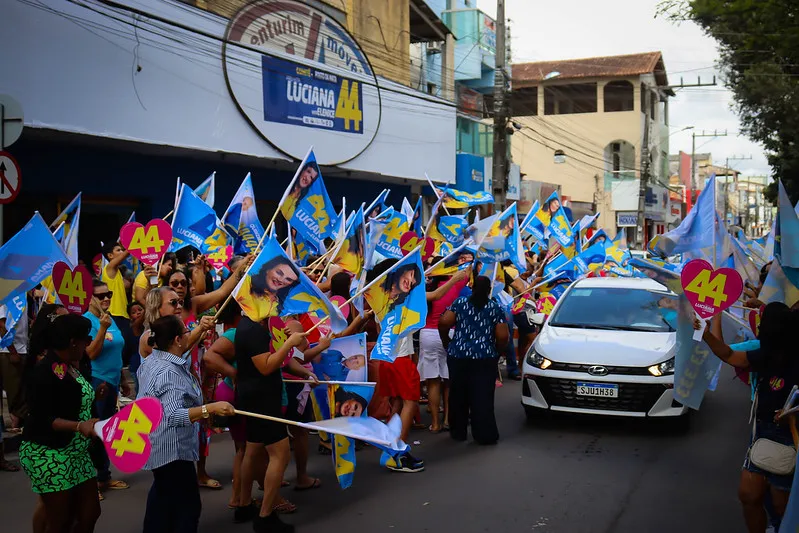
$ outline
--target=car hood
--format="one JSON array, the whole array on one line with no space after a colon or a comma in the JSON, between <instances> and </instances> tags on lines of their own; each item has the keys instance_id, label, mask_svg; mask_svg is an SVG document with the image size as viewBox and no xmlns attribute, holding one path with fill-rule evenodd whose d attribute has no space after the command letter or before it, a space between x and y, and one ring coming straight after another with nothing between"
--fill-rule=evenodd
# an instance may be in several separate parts
<instances>
[{"instance_id":1,"label":"car hood","mask_svg":"<svg viewBox=\"0 0 799 533\"><path fill-rule=\"evenodd\" d=\"M535 348L538 353L552 361L568 363L646 367L665 361L673 356L676 338L676 332L649 332L606 330L591 330L572 328L551 327L547 324L535 342Z\"/></svg>"}]
</instances>

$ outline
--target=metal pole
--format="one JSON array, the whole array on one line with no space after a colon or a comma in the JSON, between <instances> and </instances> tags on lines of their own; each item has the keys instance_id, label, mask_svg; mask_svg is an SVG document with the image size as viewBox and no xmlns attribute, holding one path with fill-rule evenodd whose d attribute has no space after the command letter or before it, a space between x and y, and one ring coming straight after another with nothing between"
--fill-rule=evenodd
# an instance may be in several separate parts
<instances>
[{"instance_id":1,"label":"metal pole","mask_svg":"<svg viewBox=\"0 0 799 533\"><path fill-rule=\"evenodd\" d=\"M645 199L649 177L649 149L650 109L650 102L651 94L649 90L642 87L641 90L645 90L644 97L644 110L645 117L643 137L641 152L641 173L639 181L639 191L638 204L636 234L635 241L637 246L642 250L645 245L644 231L645 223L644 219L645 205Z\"/></svg>"},{"instance_id":2,"label":"metal pole","mask_svg":"<svg viewBox=\"0 0 799 533\"><path fill-rule=\"evenodd\" d=\"M505 68L506 53L505 34L505 5L504 0L497 1L494 96L493 159L492 178L493 182L494 208L495 213L502 212L505 208L506 183L508 170L507 159L507 105L506 100L507 84Z\"/></svg>"}]
</instances>

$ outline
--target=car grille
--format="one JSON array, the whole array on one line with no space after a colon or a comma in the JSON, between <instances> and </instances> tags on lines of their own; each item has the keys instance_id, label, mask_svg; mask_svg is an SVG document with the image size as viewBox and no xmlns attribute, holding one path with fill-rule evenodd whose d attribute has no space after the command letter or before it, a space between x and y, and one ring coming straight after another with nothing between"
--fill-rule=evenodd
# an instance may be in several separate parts
<instances>
[{"instance_id":1,"label":"car grille","mask_svg":"<svg viewBox=\"0 0 799 533\"><path fill-rule=\"evenodd\" d=\"M535 381L545 399L550 406L632 412L648 412L666 389L663 385L654 384L619 383L619 398L611 398L580 396L576 394L577 381L555 378L535 377Z\"/></svg>"},{"instance_id":2,"label":"car grille","mask_svg":"<svg viewBox=\"0 0 799 533\"><path fill-rule=\"evenodd\" d=\"M651 376L651 374L646 367L636 367L614 366L605 365L583 364L574 364L557 362L553 362L548 368L548 370L554 370L574 372L583 372L588 373L588 368L595 366L602 366L608 370L608 374L627 375L642 375Z\"/></svg>"}]
</instances>

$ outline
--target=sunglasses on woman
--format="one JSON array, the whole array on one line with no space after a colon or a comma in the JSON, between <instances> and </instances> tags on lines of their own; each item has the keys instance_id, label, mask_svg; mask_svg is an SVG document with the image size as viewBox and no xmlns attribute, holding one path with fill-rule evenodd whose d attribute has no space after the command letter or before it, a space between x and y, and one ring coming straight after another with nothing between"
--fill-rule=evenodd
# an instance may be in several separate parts
<instances>
[{"instance_id":1,"label":"sunglasses on woman","mask_svg":"<svg viewBox=\"0 0 799 533\"><path fill-rule=\"evenodd\" d=\"M176 280L170 281L170 286L173 287L186 287L188 283L187 284L187 280L183 279L185 280Z\"/></svg>"},{"instance_id":2,"label":"sunglasses on woman","mask_svg":"<svg viewBox=\"0 0 799 533\"><path fill-rule=\"evenodd\" d=\"M178 307L182 306L182 303L177 299L171 299L166 302L170 305L177 308Z\"/></svg>"},{"instance_id":3,"label":"sunglasses on woman","mask_svg":"<svg viewBox=\"0 0 799 533\"><path fill-rule=\"evenodd\" d=\"M107 292L99 293L94 293L94 296L100 300L109 299L113 298L112 297L113 293L112 291L105 291Z\"/></svg>"}]
</instances>

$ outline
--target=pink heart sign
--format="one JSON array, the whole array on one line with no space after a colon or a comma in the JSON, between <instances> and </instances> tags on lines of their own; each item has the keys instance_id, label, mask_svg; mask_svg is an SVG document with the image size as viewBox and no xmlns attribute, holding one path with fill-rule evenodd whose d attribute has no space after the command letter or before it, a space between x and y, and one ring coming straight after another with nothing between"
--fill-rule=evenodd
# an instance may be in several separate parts
<instances>
[{"instance_id":1,"label":"pink heart sign","mask_svg":"<svg viewBox=\"0 0 799 533\"><path fill-rule=\"evenodd\" d=\"M209 252L206 256L208 262L215 270L219 271L228 265L228 263L233 256L233 248L229 245L225 247L221 247Z\"/></svg>"},{"instance_id":2,"label":"pink heart sign","mask_svg":"<svg viewBox=\"0 0 799 533\"><path fill-rule=\"evenodd\" d=\"M161 219L153 219L144 226L136 222L125 224L120 231L120 243L136 258L146 265L152 266L156 264L166 252L172 240L172 228L167 222Z\"/></svg>"},{"instance_id":3,"label":"pink heart sign","mask_svg":"<svg viewBox=\"0 0 799 533\"><path fill-rule=\"evenodd\" d=\"M337 308L338 306L340 310L345 319L348 319L350 310L350 305L348 305L341 307L347 301L341 296L334 296L329 299Z\"/></svg>"},{"instance_id":4,"label":"pink heart sign","mask_svg":"<svg viewBox=\"0 0 799 533\"><path fill-rule=\"evenodd\" d=\"M711 264L704 260L695 259L688 262L684 267L681 274L681 284L686 296L699 316L703 319L719 314L737 301L743 290L743 282L741 276L734 269L724 268L714 270Z\"/></svg>"},{"instance_id":5,"label":"pink heart sign","mask_svg":"<svg viewBox=\"0 0 799 533\"><path fill-rule=\"evenodd\" d=\"M86 267L80 265L72 269L64 262L59 261L53 267L52 276L55 289L60 301L69 312L76 314L83 314L88 310L92 295L92 280L91 275Z\"/></svg>"},{"instance_id":6,"label":"pink heart sign","mask_svg":"<svg viewBox=\"0 0 799 533\"><path fill-rule=\"evenodd\" d=\"M126 407L109 419L100 421L95 424L95 432L101 437L111 463L121 471L129 473L140 470L145 464L151 453L152 445L149 437L154 432L161 422L163 415L163 410L159 400L151 397L142 397Z\"/></svg>"}]
</instances>

